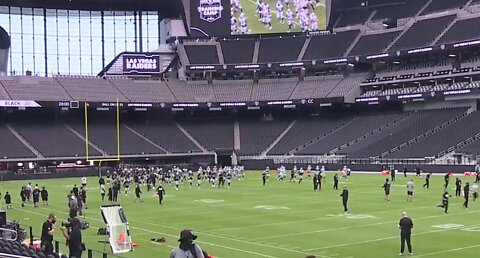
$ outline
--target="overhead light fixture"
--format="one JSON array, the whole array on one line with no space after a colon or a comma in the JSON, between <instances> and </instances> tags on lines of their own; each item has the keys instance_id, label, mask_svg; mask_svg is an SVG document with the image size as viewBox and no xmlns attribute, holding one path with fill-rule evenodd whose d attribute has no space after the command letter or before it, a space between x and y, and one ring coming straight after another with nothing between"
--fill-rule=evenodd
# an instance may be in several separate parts
<instances>
[{"instance_id":1,"label":"overhead light fixture","mask_svg":"<svg viewBox=\"0 0 480 258\"><path fill-rule=\"evenodd\" d=\"M356 66L352 63L348 63L348 66L352 67Z\"/></svg>"},{"instance_id":2,"label":"overhead light fixture","mask_svg":"<svg viewBox=\"0 0 480 258\"><path fill-rule=\"evenodd\" d=\"M392 63L397 65L401 63L398 61L395 61Z\"/></svg>"},{"instance_id":3,"label":"overhead light fixture","mask_svg":"<svg viewBox=\"0 0 480 258\"><path fill-rule=\"evenodd\" d=\"M450 54L448 55L451 59L452 58L456 57L456 54Z\"/></svg>"}]
</instances>

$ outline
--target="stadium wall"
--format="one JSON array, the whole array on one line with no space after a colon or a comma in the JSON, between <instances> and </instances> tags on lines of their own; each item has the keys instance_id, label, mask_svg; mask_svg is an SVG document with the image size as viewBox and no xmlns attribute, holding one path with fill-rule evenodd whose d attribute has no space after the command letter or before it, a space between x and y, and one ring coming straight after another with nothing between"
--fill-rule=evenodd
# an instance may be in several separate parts
<instances>
[{"instance_id":1,"label":"stadium wall","mask_svg":"<svg viewBox=\"0 0 480 258\"><path fill-rule=\"evenodd\" d=\"M465 165L412 165L406 164L405 166L409 172L413 172L417 167L426 172L438 173L438 174L450 172L455 173L462 173L475 170L475 166ZM344 166L350 167L352 171L373 172L380 172L382 164L345 164L339 163L337 164L318 164L321 165L325 165L326 171L336 171L340 169ZM273 159L265 159L261 160L245 160L240 162L240 165L244 166L246 170L263 170L267 165L271 168L275 168L279 166L279 164L275 164ZM286 169L292 169L294 165L298 167L302 167L306 168L309 164L296 163L296 164L285 164ZM402 169L404 165L396 165L397 169Z\"/></svg>"}]
</instances>

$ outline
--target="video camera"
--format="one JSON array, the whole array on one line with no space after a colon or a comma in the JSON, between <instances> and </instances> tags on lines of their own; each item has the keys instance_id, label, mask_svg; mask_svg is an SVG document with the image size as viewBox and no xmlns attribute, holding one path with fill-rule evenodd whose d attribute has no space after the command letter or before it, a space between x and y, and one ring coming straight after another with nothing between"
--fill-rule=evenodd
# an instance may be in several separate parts
<instances>
[{"instance_id":1,"label":"video camera","mask_svg":"<svg viewBox=\"0 0 480 258\"><path fill-rule=\"evenodd\" d=\"M66 221L68 222L63 221L61 222L61 226L66 228L70 231L72 228L77 226L82 230L88 229L89 227L89 223L85 221L80 221L79 219L75 218L71 218Z\"/></svg>"}]
</instances>

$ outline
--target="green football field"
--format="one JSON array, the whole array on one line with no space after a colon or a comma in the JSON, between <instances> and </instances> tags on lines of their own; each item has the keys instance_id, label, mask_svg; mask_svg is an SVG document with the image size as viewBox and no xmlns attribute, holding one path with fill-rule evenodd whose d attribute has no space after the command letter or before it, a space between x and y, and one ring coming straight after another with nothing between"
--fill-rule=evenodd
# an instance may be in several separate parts
<instances>
[{"instance_id":1,"label":"green football field","mask_svg":"<svg viewBox=\"0 0 480 258\"><path fill-rule=\"evenodd\" d=\"M397 224L402 211L407 211L415 223L412 236L414 257L448 258L453 257L477 257L480 250L480 201L471 203L469 211L461 207L463 198L451 198L449 215L444 214L442 209L435 207L441 200L443 177L437 175L432 178L431 189L422 189L423 179L414 179L416 189L413 204L405 201L405 186L407 179L398 176L397 181L392 187L392 202L385 202L381 186L386 178L380 175L354 174L348 181L342 180L339 187L347 186L350 190L350 215L343 215L339 192L331 189L332 174L328 174L321 191L314 193L311 178L306 178L302 184L276 181L274 174L265 187L261 187L260 173L248 172L244 181L233 183L230 189L213 188L204 184L200 190L183 185L179 191L175 191L172 186L167 186L164 205L160 207L153 192L147 192L143 186L143 203L133 203L133 194L119 197L129 219L132 239L139 244L134 251L120 256L144 258L168 257L172 247L177 245L178 234L182 228L192 228L198 236L197 243L215 257L226 258L269 257L287 258L304 257L310 254L325 258L346 258L399 257L399 232ZM20 220L22 224L34 225L34 235L40 235L40 226L50 212L55 212L60 219L67 218L66 195L74 183L79 184L80 179L54 179L31 181L47 188L50 194L50 205L34 209L31 204L21 209L19 202L19 189L26 181L1 182L1 192L11 191L15 209L7 211L8 220ZM104 251L103 237L96 235L98 227L105 227L99 211L100 199L96 178L90 178L88 188L88 208L85 218L92 227L82 232L87 248ZM165 237L168 241L164 244L151 243L150 238ZM472 182L473 178L461 177L463 182ZM58 230L55 239L62 239Z\"/></svg>"},{"instance_id":2,"label":"green football field","mask_svg":"<svg viewBox=\"0 0 480 258\"><path fill-rule=\"evenodd\" d=\"M249 35L250 34L282 33L286 33L288 30L288 24L286 20L283 24L277 19L276 14L276 7L277 0L267 0L269 4L270 8L272 12L272 29L270 30L260 21L256 11L256 0L239 0L248 19L247 22L247 26L250 31ZM325 0L321 0L320 5L315 7L315 13L317 14L318 22L318 28L323 31L326 27L326 13ZM295 27L291 32L300 32L301 30L300 24L298 18L294 19ZM290 7L295 14L293 6L293 0L290 0ZM240 13L239 11L234 14L238 21ZM284 14L286 11L286 7L284 1L281 2L284 3ZM238 33L232 33L235 34L240 34Z\"/></svg>"}]
</instances>

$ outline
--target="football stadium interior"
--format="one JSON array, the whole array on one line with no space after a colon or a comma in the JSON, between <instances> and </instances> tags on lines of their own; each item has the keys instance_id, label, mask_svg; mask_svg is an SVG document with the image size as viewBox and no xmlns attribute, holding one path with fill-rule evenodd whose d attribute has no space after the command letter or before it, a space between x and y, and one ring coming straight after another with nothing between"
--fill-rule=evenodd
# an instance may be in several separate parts
<instances>
[{"instance_id":1,"label":"football stadium interior","mask_svg":"<svg viewBox=\"0 0 480 258\"><path fill-rule=\"evenodd\" d=\"M82 257L202 257L170 255L182 228L192 228L198 236L196 243L213 257L228 258L261 257L292 258L299 257L350 258L393 257L398 255L397 218L406 209L416 224L412 239L417 257L478 257L478 204L461 210L460 200L447 216L435 206L448 184L442 187L443 175L450 173L466 182L480 175L480 0L65 0L6 0L0 2L0 143L1 208L7 208L7 214L0 212L0 257L68 257L68 248L60 230L55 232L56 250L50 254L35 245L41 233L41 224L54 211L60 221L68 216L64 197L81 177L89 177L89 205L82 218L92 225L82 233L86 247ZM122 196L120 201L129 219L130 234L135 246L129 253L113 254L104 238L97 235L95 230L105 226L101 217L98 177L116 171L181 171L193 170L196 183L199 167L209 170L214 167L248 171L224 191L214 185L198 190L185 180L183 190L166 180L165 205L158 209L157 193L149 194L142 183L145 203ZM49 188L52 206L23 207L17 192L30 182ZM348 215L341 214L339 192L330 192L333 174L347 172L352 178L342 177L340 185L350 187L353 211ZM299 171L314 175L321 165L327 172L325 193L312 193L309 179L300 186ZM416 178L418 202L405 203L403 196L406 182L401 171L422 174ZM396 171L403 176L393 187L392 202L383 202L381 188L386 170L390 178ZM297 185L275 179L282 168L296 174ZM432 180L432 190L420 189L427 172L442 176ZM5 192L12 194L13 209L8 209ZM265 186L265 173L273 173Z\"/></svg>"}]
</instances>

